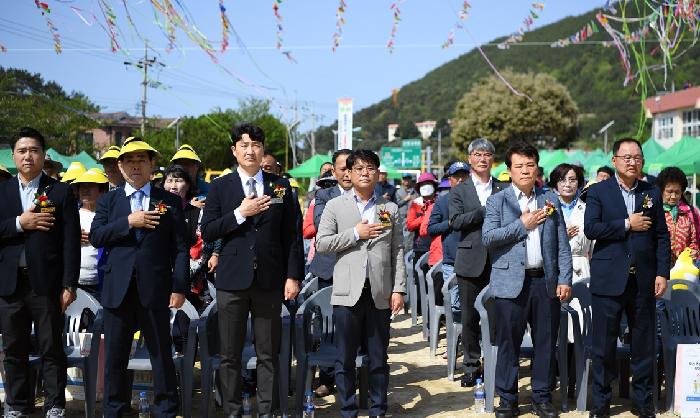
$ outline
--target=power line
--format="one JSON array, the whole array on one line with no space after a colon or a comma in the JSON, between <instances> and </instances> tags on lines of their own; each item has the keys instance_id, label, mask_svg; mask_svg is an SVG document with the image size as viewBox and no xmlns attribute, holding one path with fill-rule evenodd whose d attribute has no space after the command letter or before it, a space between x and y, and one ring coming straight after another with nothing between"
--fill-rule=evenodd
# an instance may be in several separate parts
<instances>
[{"instance_id":1,"label":"power line","mask_svg":"<svg viewBox=\"0 0 700 418\"><path fill-rule=\"evenodd\" d=\"M143 79L142 83L143 89L143 94L141 104L141 134L145 136L146 112L148 83L148 71L149 67L159 66L164 67L166 65L156 59L158 58L148 58L148 44L146 43L144 50L144 58L136 62L128 61L124 61L124 65L131 65L143 70Z\"/></svg>"}]
</instances>

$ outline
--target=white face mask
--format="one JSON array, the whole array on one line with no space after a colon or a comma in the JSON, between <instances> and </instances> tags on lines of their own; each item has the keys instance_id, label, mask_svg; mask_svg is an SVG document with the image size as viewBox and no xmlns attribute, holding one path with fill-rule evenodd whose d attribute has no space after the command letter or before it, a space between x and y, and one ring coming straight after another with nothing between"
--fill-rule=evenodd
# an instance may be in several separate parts
<instances>
[{"instance_id":1,"label":"white face mask","mask_svg":"<svg viewBox=\"0 0 700 418\"><path fill-rule=\"evenodd\" d=\"M424 197L432 195L434 193L435 189L434 185L430 184L425 184L419 187L419 191L420 195Z\"/></svg>"}]
</instances>

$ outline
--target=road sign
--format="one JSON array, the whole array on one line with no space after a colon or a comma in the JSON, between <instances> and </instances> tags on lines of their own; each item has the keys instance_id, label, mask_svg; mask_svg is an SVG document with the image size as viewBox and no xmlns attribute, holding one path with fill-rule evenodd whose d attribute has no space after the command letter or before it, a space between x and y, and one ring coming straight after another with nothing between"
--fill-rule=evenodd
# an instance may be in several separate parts
<instances>
[{"instance_id":1,"label":"road sign","mask_svg":"<svg viewBox=\"0 0 700 418\"><path fill-rule=\"evenodd\" d=\"M380 153L380 158L385 162L391 164L394 168L401 169L419 169L421 166L421 150L419 146L418 148L412 147L407 148L405 147L382 147Z\"/></svg>"}]
</instances>

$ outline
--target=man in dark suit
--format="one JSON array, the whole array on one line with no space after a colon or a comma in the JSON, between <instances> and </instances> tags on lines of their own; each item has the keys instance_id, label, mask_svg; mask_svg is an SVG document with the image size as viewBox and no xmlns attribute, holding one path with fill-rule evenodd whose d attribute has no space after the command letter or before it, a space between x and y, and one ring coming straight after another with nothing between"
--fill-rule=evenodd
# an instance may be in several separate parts
<instances>
[{"instance_id":1,"label":"man in dark suit","mask_svg":"<svg viewBox=\"0 0 700 418\"><path fill-rule=\"evenodd\" d=\"M532 413L540 417L558 417L558 413L552 402L555 350L559 328L560 302L568 299L571 293L572 271L572 258L565 224L557 196L551 192L542 192L535 187L538 169L539 156L536 148L529 144L522 142L511 145L506 154L505 160L513 185L488 198L482 229L482 243L488 248L491 267L489 290L495 298L494 302L497 354L495 389L501 400L495 415L499 418L510 418L519 415L518 400L518 384L520 349L527 326L529 323L534 350L532 365Z\"/></svg>"},{"instance_id":2,"label":"man in dark suit","mask_svg":"<svg viewBox=\"0 0 700 418\"><path fill-rule=\"evenodd\" d=\"M476 380L481 374L481 359L479 316L473 305L477 296L488 283L491 267L488 258L487 249L483 246L481 236L487 198L501 190L502 184L489 174L493 162L495 149L494 145L487 139L476 139L469 144L468 149L471 172L464 181L454 187L449 194L449 223L452 230L460 233L454 264L454 271L457 275L460 294L464 374L461 381L462 388L476 385ZM456 166L453 175L459 172Z\"/></svg>"},{"instance_id":3,"label":"man in dark suit","mask_svg":"<svg viewBox=\"0 0 700 418\"><path fill-rule=\"evenodd\" d=\"M615 141L612 160L616 170L616 176L589 187L584 218L584 233L590 240L596 240L591 260L592 326L593 359L592 372L593 376L591 417L608 417L612 394L610 383L616 375L616 345L622 313L626 313L630 334L633 399L633 413L643 417L655 417L653 402L653 379L655 356L655 298L660 298L666 290L670 269L670 240L659 189L637 178L643 166L643 151L638 141L628 138Z\"/></svg>"},{"instance_id":4,"label":"man in dark suit","mask_svg":"<svg viewBox=\"0 0 700 418\"><path fill-rule=\"evenodd\" d=\"M176 376L172 356L172 343L169 320L171 308L180 308L184 302L189 273L189 257L186 228L180 198L160 188L152 187L150 181L157 151L138 137L122 145L117 163L127 183L99 197L89 236L90 242L96 248L104 247L108 255L103 267L104 275L102 302L104 308L105 346L105 367L103 411L105 417L120 417L129 408L131 399L127 371L132 338L135 331L139 329L143 333L153 369L154 402L154 415L160 417L176 417L178 402Z\"/></svg>"},{"instance_id":5,"label":"man in dark suit","mask_svg":"<svg viewBox=\"0 0 700 418\"><path fill-rule=\"evenodd\" d=\"M238 163L237 170L214 181L208 195L201 226L203 240L208 242L222 239L216 282L219 326L222 359L220 367L224 413L228 416L241 416L241 360L248 316L252 313L257 363L258 394L257 401L259 417L273 416L273 403L277 397L278 356L280 345L282 300L293 300L299 292L299 281L303 278L304 266L298 205L294 202L291 188L287 180L261 170L265 137L262 128L251 124L241 124L232 129L232 152Z\"/></svg>"},{"instance_id":6,"label":"man in dark suit","mask_svg":"<svg viewBox=\"0 0 700 418\"><path fill-rule=\"evenodd\" d=\"M0 321L4 354L6 408L5 417L27 417L34 405L34 400L29 398L29 354L31 346L30 337L32 322L42 363L46 394L44 408L47 417L57 417L65 415L66 357L62 345L63 313L76 297L80 263L80 228L77 201L67 185L59 182L42 173L46 147L43 135L31 128L22 128L12 139L13 158L18 171L17 176L0 184L0 243Z\"/></svg>"},{"instance_id":7,"label":"man in dark suit","mask_svg":"<svg viewBox=\"0 0 700 418\"><path fill-rule=\"evenodd\" d=\"M350 172L346 165L347 157L353 152L348 149L342 149L335 152L332 157L332 172L338 183L336 187L318 190L315 197L314 212L314 227L318 230L322 214L327 202L345 193L350 192L352 188L352 183L350 177ZM332 253L325 254L317 252L314 256L308 270L319 279L319 289L332 285L333 270L336 260L336 255ZM321 368L319 371L319 385L315 392L318 397L324 397L329 395L333 389L334 381L333 368Z\"/></svg>"}]
</instances>

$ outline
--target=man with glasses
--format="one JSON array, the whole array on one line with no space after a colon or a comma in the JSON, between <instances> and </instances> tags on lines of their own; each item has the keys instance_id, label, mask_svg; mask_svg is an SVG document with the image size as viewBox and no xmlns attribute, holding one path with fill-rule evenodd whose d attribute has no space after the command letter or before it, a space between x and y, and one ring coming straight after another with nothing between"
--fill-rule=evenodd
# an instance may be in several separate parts
<instances>
[{"instance_id":1,"label":"man with glasses","mask_svg":"<svg viewBox=\"0 0 700 418\"><path fill-rule=\"evenodd\" d=\"M237 170L214 181L210 190L201 223L202 239L207 242L223 239L216 280L221 359L222 402L226 416L240 416L242 411L241 388L242 351L245 340L248 316L252 315L256 354L258 383L257 404L259 417L272 417L274 400L277 394L278 358L281 334L281 299L293 300L299 292L299 283L303 276L304 266L298 204L294 200L290 184L287 180L262 170L265 135L262 129L255 125L244 123L233 128L231 136L233 141L232 152L238 163Z\"/></svg>"},{"instance_id":2,"label":"man with glasses","mask_svg":"<svg viewBox=\"0 0 700 418\"><path fill-rule=\"evenodd\" d=\"M402 310L406 284L403 250L402 222L396 204L374 195L375 185L378 179L379 157L371 150L356 150L346 159L353 187L351 192L328 201L322 214L317 235L316 247L319 253L336 253L337 259L333 273L333 290L331 298L336 330L335 334L337 351L335 376L342 417L358 417L358 409L355 398L356 356L360 347L365 348L369 361L370 416L385 416L387 409L387 397L389 370L387 362L391 315L396 315Z\"/></svg>"},{"instance_id":3,"label":"man with glasses","mask_svg":"<svg viewBox=\"0 0 700 418\"><path fill-rule=\"evenodd\" d=\"M645 181L637 180L644 161L641 145L636 139L626 138L614 142L612 159L616 172L614 177L591 186L588 192L587 205L584 217L584 233L590 239L596 241L591 260L592 326L593 363L592 368L593 381L591 417L606 417L610 416L611 382L616 376L616 345L622 313L626 313L630 334L631 360L634 414L643 417L654 417L653 392L653 379L655 356L655 298L660 298L666 290L670 267L670 240L659 190Z\"/></svg>"},{"instance_id":4,"label":"man with glasses","mask_svg":"<svg viewBox=\"0 0 700 418\"><path fill-rule=\"evenodd\" d=\"M490 171L493 163L495 147L488 139L479 138L471 142L468 147L471 170L463 182L454 186L449 195L449 223L452 230L460 233L454 264L454 271L457 275L460 294L461 323L462 323L463 366L464 372L461 382L462 387L471 387L476 384L476 380L481 374L481 359L479 316L474 307L475 298L489 282L490 268L487 251L482 242L481 235L487 197L501 190L503 185L490 175Z\"/></svg>"}]
</instances>

